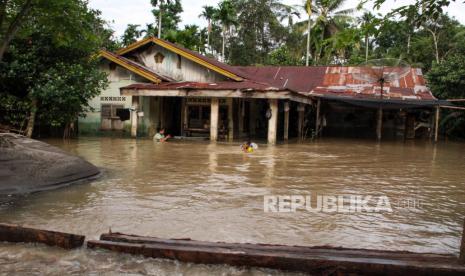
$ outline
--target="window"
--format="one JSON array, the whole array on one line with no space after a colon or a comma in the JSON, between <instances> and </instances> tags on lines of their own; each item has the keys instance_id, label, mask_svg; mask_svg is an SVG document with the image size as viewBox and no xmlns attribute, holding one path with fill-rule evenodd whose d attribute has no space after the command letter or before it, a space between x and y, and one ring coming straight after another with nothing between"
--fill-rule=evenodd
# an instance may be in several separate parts
<instances>
[{"instance_id":1,"label":"window","mask_svg":"<svg viewBox=\"0 0 465 276\"><path fill-rule=\"evenodd\" d=\"M160 64L158 63L162 63L164 59L164 55L159 52L154 56L155 63Z\"/></svg>"},{"instance_id":2,"label":"window","mask_svg":"<svg viewBox=\"0 0 465 276\"><path fill-rule=\"evenodd\" d=\"M111 63L110 61L109 66L110 71L114 71L116 68L116 64L112 62Z\"/></svg>"},{"instance_id":3,"label":"window","mask_svg":"<svg viewBox=\"0 0 465 276\"><path fill-rule=\"evenodd\" d=\"M117 115L117 109L121 109L125 107L122 105L106 104L102 104L101 109L101 115L102 119L109 119L117 117L119 118Z\"/></svg>"},{"instance_id":4,"label":"window","mask_svg":"<svg viewBox=\"0 0 465 276\"><path fill-rule=\"evenodd\" d=\"M178 54L177 57L177 68L180 69L181 69L181 59L182 61L181 55Z\"/></svg>"}]
</instances>

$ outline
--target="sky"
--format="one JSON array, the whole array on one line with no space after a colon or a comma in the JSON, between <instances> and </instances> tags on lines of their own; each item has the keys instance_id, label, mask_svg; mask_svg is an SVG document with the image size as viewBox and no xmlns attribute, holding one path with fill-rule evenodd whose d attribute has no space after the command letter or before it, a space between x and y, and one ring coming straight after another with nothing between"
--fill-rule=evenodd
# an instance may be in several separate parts
<instances>
[{"instance_id":1,"label":"sky","mask_svg":"<svg viewBox=\"0 0 465 276\"><path fill-rule=\"evenodd\" d=\"M146 23L153 23L155 19L151 12L152 8L149 0L89 0L90 8L101 10L103 19L107 21L112 29L115 31L115 35L119 37L123 34L128 24L138 24L145 27ZM191 24L195 24L201 26L206 26L206 21L198 16L201 12L203 6L207 5L216 6L220 0L181 0L184 11L181 16L182 20L180 26ZM457 19L463 24L465 24L465 5L462 0L456 0L457 2L452 3L446 10L449 14ZM379 11L374 10L369 5L364 7L374 13L380 13L385 14L393 8L414 2L414 0L386 0L386 2ZM357 6L360 0L346 0L345 8L353 8ZM283 3L290 5L302 5L303 0L282 0Z\"/></svg>"}]
</instances>

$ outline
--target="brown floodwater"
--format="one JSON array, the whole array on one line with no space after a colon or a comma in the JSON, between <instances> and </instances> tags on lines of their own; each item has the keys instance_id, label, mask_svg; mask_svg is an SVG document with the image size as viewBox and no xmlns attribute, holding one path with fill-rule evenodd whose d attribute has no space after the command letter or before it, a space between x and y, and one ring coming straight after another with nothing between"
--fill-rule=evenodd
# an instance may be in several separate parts
<instances>
[{"instance_id":1,"label":"brown floodwater","mask_svg":"<svg viewBox=\"0 0 465 276\"><path fill-rule=\"evenodd\" d=\"M162 144L147 140L103 138L83 138L71 141L45 140L71 153L81 156L101 168L103 173L101 178L90 183L25 196L4 198L0 202L0 221L86 235L89 240L108 230L167 238L187 238L210 241L269 243L316 246L320 245L457 254L465 215L465 145L457 143L442 143L435 146L428 142L413 141L406 143L323 139L317 142L284 144L274 147L262 145L252 154L241 153L239 144L176 141ZM275 270L236 268L227 266L186 264L172 261L150 259L102 251L78 250L68 251L44 246L16 244L0 244L0 272L32 274L105 273L169 275L256 275L281 274ZM310 193L322 195L337 195L386 196L390 201L392 212L371 213L367 212L338 213L298 211L289 213L264 212L264 195L306 195ZM408 207L404 203L409 199L418 205Z\"/></svg>"}]
</instances>

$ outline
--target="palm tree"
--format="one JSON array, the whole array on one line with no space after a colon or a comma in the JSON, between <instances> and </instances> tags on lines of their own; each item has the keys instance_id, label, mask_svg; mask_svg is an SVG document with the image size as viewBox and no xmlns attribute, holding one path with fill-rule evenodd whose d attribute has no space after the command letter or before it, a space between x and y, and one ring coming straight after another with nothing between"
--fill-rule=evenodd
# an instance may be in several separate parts
<instances>
[{"instance_id":1,"label":"palm tree","mask_svg":"<svg viewBox=\"0 0 465 276\"><path fill-rule=\"evenodd\" d=\"M206 19L208 23L207 36L207 46L209 51L211 52L210 41L210 35L212 30L212 26L211 22L215 14L216 10L214 7L205 5L204 7L203 5L203 10L199 17L202 17Z\"/></svg>"},{"instance_id":2,"label":"palm tree","mask_svg":"<svg viewBox=\"0 0 465 276\"><path fill-rule=\"evenodd\" d=\"M324 39L326 34L332 35L340 30L341 23L346 22L353 19L350 15L354 13L355 9L345 9L341 10L340 8L344 5L346 0L315 0L315 8L317 17L315 23L320 26L321 32L321 43ZM318 59L321 55L323 47L320 46L318 57Z\"/></svg>"},{"instance_id":3,"label":"palm tree","mask_svg":"<svg viewBox=\"0 0 465 276\"><path fill-rule=\"evenodd\" d=\"M376 17L371 13L367 11L361 16L358 20L361 25L361 30L364 36L365 50L365 59L366 63L368 61L369 49L369 37L376 32L376 26L378 21Z\"/></svg>"},{"instance_id":4,"label":"palm tree","mask_svg":"<svg viewBox=\"0 0 465 276\"><path fill-rule=\"evenodd\" d=\"M270 7L274 12L279 20L282 21L287 19L288 23L288 28L292 30L293 24L294 16L296 16L300 19L300 13L297 6L290 5L284 4L278 1L272 1L270 2L269 3Z\"/></svg>"},{"instance_id":5,"label":"palm tree","mask_svg":"<svg viewBox=\"0 0 465 276\"><path fill-rule=\"evenodd\" d=\"M162 19L163 9L166 4L172 4L173 2L173 0L151 0L151 2L154 7L158 6L159 10L158 21L158 38L161 38L162 23Z\"/></svg>"},{"instance_id":6,"label":"palm tree","mask_svg":"<svg viewBox=\"0 0 465 276\"><path fill-rule=\"evenodd\" d=\"M323 42L325 38L333 35L341 29L341 25L346 22L353 19L350 15L356 10L352 9L341 9L346 0L305 0L304 7L309 16L307 20L299 23L299 25L306 25L307 37L307 59L311 57L311 46L310 42L311 32L315 27L321 31L318 47L319 48L318 53L315 53L314 57L316 61L321 57L323 46ZM315 18L312 23L311 17Z\"/></svg>"},{"instance_id":7,"label":"palm tree","mask_svg":"<svg viewBox=\"0 0 465 276\"><path fill-rule=\"evenodd\" d=\"M304 7L306 12L308 16L307 23L307 36L306 55L306 66L309 66L309 58L311 57L310 48L311 29L311 25L312 5L312 0L306 0L304 4Z\"/></svg>"},{"instance_id":8,"label":"palm tree","mask_svg":"<svg viewBox=\"0 0 465 276\"><path fill-rule=\"evenodd\" d=\"M225 61L225 49L226 37L226 33L230 30L231 26L236 24L236 20L235 15L236 15L235 10L233 3L229 0L225 0L221 2L220 2L218 6L218 9L216 9L216 13L214 15L214 19L218 21L222 26L222 61Z\"/></svg>"}]
</instances>

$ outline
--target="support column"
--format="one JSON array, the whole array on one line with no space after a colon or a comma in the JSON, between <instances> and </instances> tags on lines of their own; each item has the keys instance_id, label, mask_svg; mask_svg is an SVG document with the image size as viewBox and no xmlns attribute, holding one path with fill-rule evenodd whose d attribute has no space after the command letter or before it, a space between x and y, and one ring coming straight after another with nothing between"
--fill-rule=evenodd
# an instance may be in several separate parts
<instances>
[{"instance_id":1,"label":"support column","mask_svg":"<svg viewBox=\"0 0 465 276\"><path fill-rule=\"evenodd\" d=\"M218 127L219 107L219 99L217 98L211 98L211 105L210 128L210 140L213 141L217 141L218 135Z\"/></svg>"},{"instance_id":2,"label":"support column","mask_svg":"<svg viewBox=\"0 0 465 276\"><path fill-rule=\"evenodd\" d=\"M243 103L244 103L242 99L238 99L238 115L239 113L238 119L239 117L238 126L238 135L241 139L243 137L244 127L244 108Z\"/></svg>"},{"instance_id":3,"label":"support column","mask_svg":"<svg viewBox=\"0 0 465 276\"><path fill-rule=\"evenodd\" d=\"M383 114L383 110L381 107L378 109L377 120L377 125L376 132L377 140L381 140L382 136L382 124Z\"/></svg>"},{"instance_id":4,"label":"support column","mask_svg":"<svg viewBox=\"0 0 465 276\"><path fill-rule=\"evenodd\" d=\"M234 137L234 131L233 106L233 98L227 98L227 102L228 114L228 141L231 142L233 141Z\"/></svg>"},{"instance_id":5,"label":"support column","mask_svg":"<svg viewBox=\"0 0 465 276\"><path fill-rule=\"evenodd\" d=\"M438 142L439 126L440 111L440 107L438 105L436 108L435 118L434 137L434 142Z\"/></svg>"},{"instance_id":6,"label":"support column","mask_svg":"<svg viewBox=\"0 0 465 276\"><path fill-rule=\"evenodd\" d=\"M321 126L320 127L321 118L320 120L321 104L321 99L318 99L317 102L316 118L315 127L315 136L318 137L319 135L320 130Z\"/></svg>"},{"instance_id":7,"label":"support column","mask_svg":"<svg viewBox=\"0 0 465 276\"><path fill-rule=\"evenodd\" d=\"M183 102L182 121L182 132L184 136L187 136L186 130L188 127L188 115L189 117L188 111L188 107L187 98L185 98L184 97Z\"/></svg>"},{"instance_id":8,"label":"support column","mask_svg":"<svg viewBox=\"0 0 465 276\"><path fill-rule=\"evenodd\" d=\"M139 102L139 96L132 96L132 104L131 123L131 137L136 138L137 136L138 120Z\"/></svg>"},{"instance_id":9,"label":"support column","mask_svg":"<svg viewBox=\"0 0 465 276\"><path fill-rule=\"evenodd\" d=\"M290 105L288 101L287 100L284 104L284 140L286 140L286 142L289 138L289 115Z\"/></svg>"},{"instance_id":10,"label":"support column","mask_svg":"<svg viewBox=\"0 0 465 276\"><path fill-rule=\"evenodd\" d=\"M299 103L298 108L298 135L299 139L302 139L303 137L303 126L305 110L305 106L303 103Z\"/></svg>"},{"instance_id":11,"label":"support column","mask_svg":"<svg viewBox=\"0 0 465 276\"><path fill-rule=\"evenodd\" d=\"M273 145L277 144L276 143L277 137L278 114L278 100L276 99L270 99L269 102L269 107L271 111L271 117L268 121L268 144Z\"/></svg>"}]
</instances>

